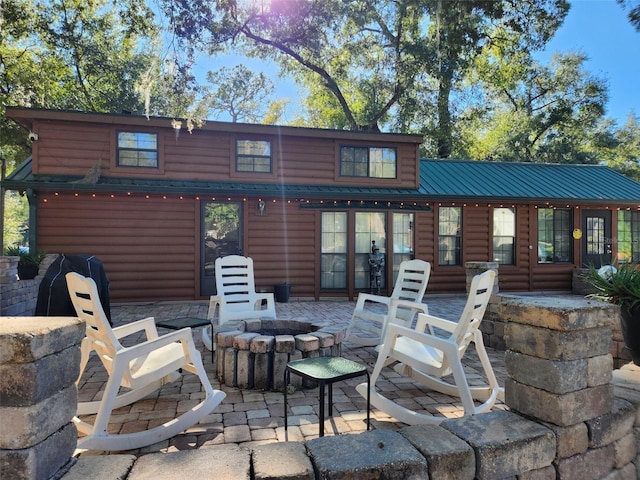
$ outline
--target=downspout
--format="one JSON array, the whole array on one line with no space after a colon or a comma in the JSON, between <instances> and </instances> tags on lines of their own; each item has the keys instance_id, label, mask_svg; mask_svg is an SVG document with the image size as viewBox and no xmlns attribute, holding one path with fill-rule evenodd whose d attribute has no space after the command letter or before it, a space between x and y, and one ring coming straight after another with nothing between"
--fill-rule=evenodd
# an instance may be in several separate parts
<instances>
[{"instance_id":1,"label":"downspout","mask_svg":"<svg viewBox=\"0 0 640 480\"><path fill-rule=\"evenodd\" d=\"M4 230L5 194L4 181L6 173L6 160L0 157L0 257L4 252Z\"/></svg>"},{"instance_id":2,"label":"downspout","mask_svg":"<svg viewBox=\"0 0 640 480\"><path fill-rule=\"evenodd\" d=\"M35 253L37 249L37 196L33 189L27 189L26 194L29 206L29 235L28 233L29 249L30 253Z\"/></svg>"}]
</instances>

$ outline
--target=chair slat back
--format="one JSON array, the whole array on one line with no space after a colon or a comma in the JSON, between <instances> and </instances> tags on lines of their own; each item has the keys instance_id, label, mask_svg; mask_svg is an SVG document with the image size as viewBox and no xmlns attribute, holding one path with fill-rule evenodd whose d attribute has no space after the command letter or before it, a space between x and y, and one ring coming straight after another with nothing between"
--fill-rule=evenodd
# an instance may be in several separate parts
<instances>
[{"instance_id":1,"label":"chair slat back","mask_svg":"<svg viewBox=\"0 0 640 480\"><path fill-rule=\"evenodd\" d=\"M215 262L215 270L217 294L225 297L227 308L231 311L240 312L249 310L253 310L253 304L255 301L255 287L253 263L252 258L235 255L224 256L217 258Z\"/></svg>"},{"instance_id":2,"label":"chair slat back","mask_svg":"<svg viewBox=\"0 0 640 480\"><path fill-rule=\"evenodd\" d=\"M460 357L463 355L473 338L474 331L478 329L486 311L493 289L496 272L492 270L487 270L481 274L474 276L471 283L466 303L455 330L450 337L459 345Z\"/></svg>"},{"instance_id":3,"label":"chair slat back","mask_svg":"<svg viewBox=\"0 0 640 480\"><path fill-rule=\"evenodd\" d=\"M423 260L416 259L401 262L399 273L392 293L390 297L392 299L406 300L421 303L427 287L430 274L431 264ZM411 321L415 313L412 309L399 308L396 313L397 317L407 322Z\"/></svg>"},{"instance_id":4,"label":"chair slat back","mask_svg":"<svg viewBox=\"0 0 640 480\"><path fill-rule=\"evenodd\" d=\"M407 300L417 302L421 302L426 290L430 274L431 267L430 263L420 259L406 260L401 263L399 272L391 297L393 299Z\"/></svg>"},{"instance_id":5,"label":"chair slat back","mask_svg":"<svg viewBox=\"0 0 640 480\"><path fill-rule=\"evenodd\" d=\"M101 304L96 284L94 280L74 272L70 272L65 275L69 293L77 315L86 325L86 337L93 342L93 347L100 357L106 369L110 374L112 361L118 351L123 348L113 332Z\"/></svg>"}]
</instances>

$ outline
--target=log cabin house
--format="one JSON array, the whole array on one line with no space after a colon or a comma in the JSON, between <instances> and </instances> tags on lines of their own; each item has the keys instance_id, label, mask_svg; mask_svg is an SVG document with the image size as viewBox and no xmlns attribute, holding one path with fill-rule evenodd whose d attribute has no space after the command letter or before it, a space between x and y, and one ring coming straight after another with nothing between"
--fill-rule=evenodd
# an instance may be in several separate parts
<instances>
[{"instance_id":1,"label":"log cabin house","mask_svg":"<svg viewBox=\"0 0 640 480\"><path fill-rule=\"evenodd\" d=\"M498 261L501 291L571 291L573 271L585 265L640 260L640 185L606 167L587 165L505 163L419 159L420 135L371 133L210 121L191 131L168 118L15 108L7 108L6 116L32 133L32 156L3 181L3 188L25 192L30 201L30 244L49 253L92 254L101 259L109 277L113 302L202 299L215 292L213 264L216 257L239 253L254 258L257 291L273 291L275 284L290 282L292 298L354 298L359 291L369 290L368 256L373 240L387 259L381 288L388 294L401 261L414 257L430 261L433 267L427 293L465 292L467 261Z\"/></svg>"}]
</instances>

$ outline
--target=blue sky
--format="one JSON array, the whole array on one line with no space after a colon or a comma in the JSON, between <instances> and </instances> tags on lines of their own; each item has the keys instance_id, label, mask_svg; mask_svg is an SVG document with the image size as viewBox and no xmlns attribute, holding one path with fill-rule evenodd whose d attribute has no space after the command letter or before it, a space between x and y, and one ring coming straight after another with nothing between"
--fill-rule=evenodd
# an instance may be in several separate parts
<instances>
[{"instance_id":1,"label":"blue sky","mask_svg":"<svg viewBox=\"0 0 640 480\"><path fill-rule=\"evenodd\" d=\"M580 51L590 57L585 68L591 73L607 80L609 91L609 101L607 105L607 116L617 120L620 127L631 112L640 117L640 33L630 24L625 12L615 0L572 0L570 11L564 23L550 43L545 53L540 58L548 58L549 54L556 52Z\"/></svg>"},{"instance_id":2,"label":"blue sky","mask_svg":"<svg viewBox=\"0 0 640 480\"><path fill-rule=\"evenodd\" d=\"M630 113L640 116L640 32L636 31L630 23L623 8L614 0L572 0L570 10L562 26L548 45L547 50L535 56L545 64L553 53L560 52L578 51L586 54L589 59L585 65L588 72L606 80L609 90L609 98L606 115L618 122L618 126L622 126ZM295 118L299 100L298 87L289 79L277 78L277 68L268 63L236 56L222 56L212 60L200 59L200 67L205 70L223 66L232 67L241 61L254 71L264 71L276 85L275 98L290 98L289 107L282 121L285 123ZM228 120L222 116L219 120Z\"/></svg>"}]
</instances>

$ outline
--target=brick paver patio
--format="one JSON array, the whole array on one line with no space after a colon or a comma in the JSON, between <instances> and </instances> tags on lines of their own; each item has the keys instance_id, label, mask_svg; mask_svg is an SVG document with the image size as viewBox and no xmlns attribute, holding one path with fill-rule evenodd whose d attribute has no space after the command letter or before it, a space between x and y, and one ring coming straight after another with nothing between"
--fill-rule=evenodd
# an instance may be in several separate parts
<instances>
[{"instance_id":1,"label":"brick paver patio","mask_svg":"<svg viewBox=\"0 0 640 480\"><path fill-rule=\"evenodd\" d=\"M193 449L226 443L232 443L248 447L264 443L284 441L283 392L245 390L221 385L216 378L210 352L202 345L200 329L194 329L194 336L213 386L226 392L227 396L221 405L202 421L185 432L168 440L129 453L139 454ZM182 379L166 386L160 391L132 405L119 409L112 417L109 429L112 433L136 431L158 425L188 409L203 396L195 376L185 375ZM411 408L446 417L456 417L462 415L462 408L456 399L429 390L413 383L388 368L384 382L378 382L378 387L386 390L386 395ZM355 386L364 379L357 378L334 384L334 416L325 420L325 435L360 433L366 430L366 400L356 392ZM176 302L114 305L111 310L114 326L149 316L162 320L180 317L206 317L208 301L185 303ZM318 437L318 388L295 390L289 397L289 441L305 441ZM346 326L356 303L343 301L295 302L276 304L278 316L282 318L305 318L313 321ZM94 356L79 386L79 397L83 402L98 397L107 377L105 371ZM426 297L426 301L432 314L456 320L462 310L465 299L463 295ZM341 356L366 364L371 372L376 357L375 350L344 342ZM406 426L373 407L371 412L372 428L396 429ZM504 368L504 352L488 349L493 366L501 386L506 375ZM479 363L474 351L468 351L465 367L471 384L478 369ZM160 334L167 333L162 328Z\"/></svg>"}]
</instances>

